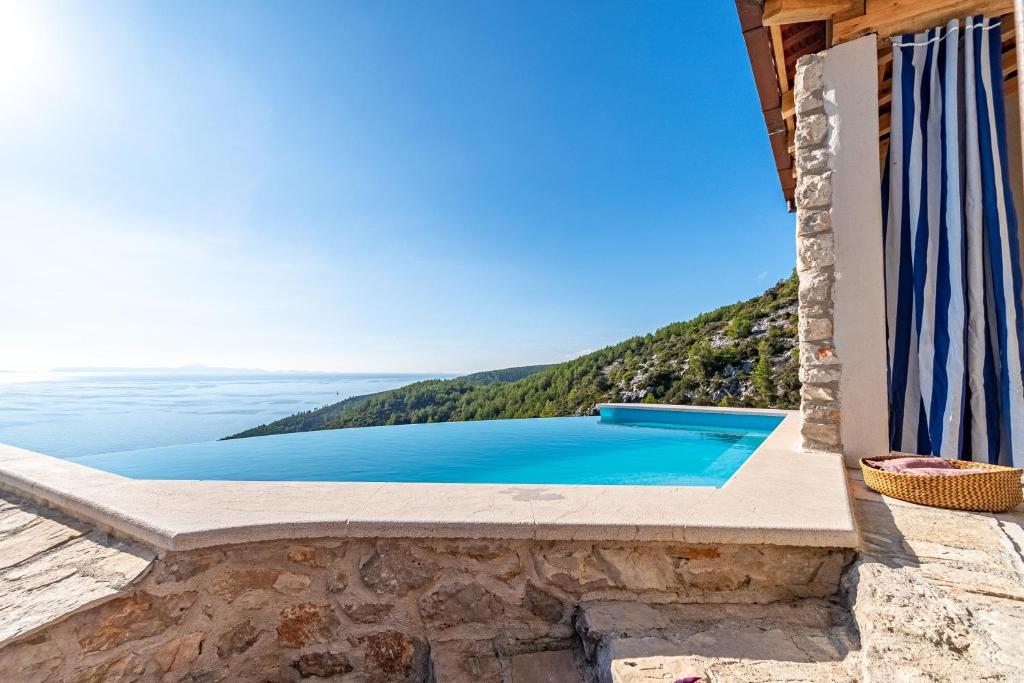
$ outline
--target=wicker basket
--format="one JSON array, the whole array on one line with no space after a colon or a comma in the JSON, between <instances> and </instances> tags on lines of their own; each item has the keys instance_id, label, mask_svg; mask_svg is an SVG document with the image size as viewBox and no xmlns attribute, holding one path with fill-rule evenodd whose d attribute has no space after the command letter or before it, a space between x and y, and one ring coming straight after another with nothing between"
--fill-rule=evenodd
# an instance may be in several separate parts
<instances>
[{"instance_id":1,"label":"wicker basket","mask_svg":"<svg viewBox=\"0 0 1024 683\"><path fill-rule=\"evenodd\" d=\"M864 458L860 463L866 485L881 494L913 503L944 508L978 511L999 512L1009 510L1022 502L1021 469L967 461L947 460L950 464L959 469L981 469L986 471L975 474L954 476L920 475L884 471L869 466ZM912 456L907 454L874 457L869 460L876 461Z\"/></svg>"}]
</instances>

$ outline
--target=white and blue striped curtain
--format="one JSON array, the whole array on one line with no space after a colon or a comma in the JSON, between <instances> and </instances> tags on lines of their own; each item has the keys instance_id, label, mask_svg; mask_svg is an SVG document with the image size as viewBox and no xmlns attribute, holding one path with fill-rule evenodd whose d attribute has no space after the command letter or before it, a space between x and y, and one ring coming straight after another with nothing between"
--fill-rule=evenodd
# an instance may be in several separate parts
<instances>
[{"instance_id":1,"label":"white and blue striped curtain","mask_svg":"<svg viewBox=\"0 0 1024 683\"><path fill-rule=\"evenodd\" d=\"M893 87L889 157L883 182L890 398L890 433L892 450L1019 466L1024 464L1024 390L1022 386L1022 283L1017 221L1009 182L999 20L975 17L893 40Z\"/></svg>"}]
</instances>

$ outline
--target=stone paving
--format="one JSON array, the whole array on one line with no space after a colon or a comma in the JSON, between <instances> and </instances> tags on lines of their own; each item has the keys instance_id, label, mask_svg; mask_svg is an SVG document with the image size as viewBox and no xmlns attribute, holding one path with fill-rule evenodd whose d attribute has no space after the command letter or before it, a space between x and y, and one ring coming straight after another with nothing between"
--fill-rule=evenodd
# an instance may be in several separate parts
<instances>
[{"instance_id":1,"label":"stone paving","mask_svg":"<svg viewBox=\"0 0 1024 683\"><path fill-rule=\"evenodd\" d=\"M712 683L770 681L1024 681L1024 530L1024 508L998 515L926 508L883 497L866 488L858 471L849 471L863 543L860 555L845 573L842 592L834 603L807 600L763 606L587 606L576 623L597 680L618 683L662 683L697 675Z\"/></svg>"},{"instance_id":2,"label":"stone paving","mask_svg":"<svg viewBox=\"0 0 1024 683\"><path fill-rule=\"evenodd\" d=\"M10 640L116 596L148 570L156 555L141 545L116 540L82 522L40 507L6 492L0 498L0 597L0 647Z\"/></svg>"}]
</instances>

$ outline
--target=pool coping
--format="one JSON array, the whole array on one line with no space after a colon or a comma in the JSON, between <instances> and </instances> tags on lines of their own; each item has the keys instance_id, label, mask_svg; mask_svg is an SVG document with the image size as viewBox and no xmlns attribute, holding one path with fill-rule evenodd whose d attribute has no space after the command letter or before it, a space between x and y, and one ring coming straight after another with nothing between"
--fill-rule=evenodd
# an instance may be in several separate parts
<instances>
[{"instance_id":1,"label":"pool coping","mask_svg":"<svg viewBox=\"0 0 1024 683\"><path fill-rule=\"evenodd\" d=\"M334 537L408 537L615 541L657 541L702 544L764 544L825 547L857 547L858 539L841 455L801 451L799 412L791 411L617 403L605 406L682 411L733 412L783 416L783 420L722 488L715 487L322 482L157 481L131 479L17 447L0 444L0 487L165 551L181 551L221 545L275 540Z\"/></svg>"}]
</instances>

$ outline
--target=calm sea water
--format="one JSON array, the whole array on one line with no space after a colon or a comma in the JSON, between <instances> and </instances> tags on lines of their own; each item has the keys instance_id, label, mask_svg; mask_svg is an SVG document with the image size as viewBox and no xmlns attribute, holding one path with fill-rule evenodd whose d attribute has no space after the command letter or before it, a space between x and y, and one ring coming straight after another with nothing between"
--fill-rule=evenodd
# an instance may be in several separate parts
<instances>
[{"instance_id":1,"label":"calm sea water","mask_svg":"<svg viewBox=\"0 0 1024 683\"><path fill-rule=\"evenodd\" d=\"M27 381L12 381L0 374L0 442L64 457L209 441L303 410L314 408L352 396L386 390L440 375L383 375L303 373L218 373L174 374L162 373L68 373Z\"/></svg>"},{"instance_id":2,"label":"calm sea water","mask_svg":"<svg viewBox=\"0 0 1024 683\"><path fill-rule=\"evenodd\" d=\"M76 460L81 463L125 476L146 479L439 482L521 484L601 484L722 486L766 437L782 418L719 413L687 414L631 409L598 417L576 417L389 426L280 435L88 456Z\"/></svg>"}]
</instances>

